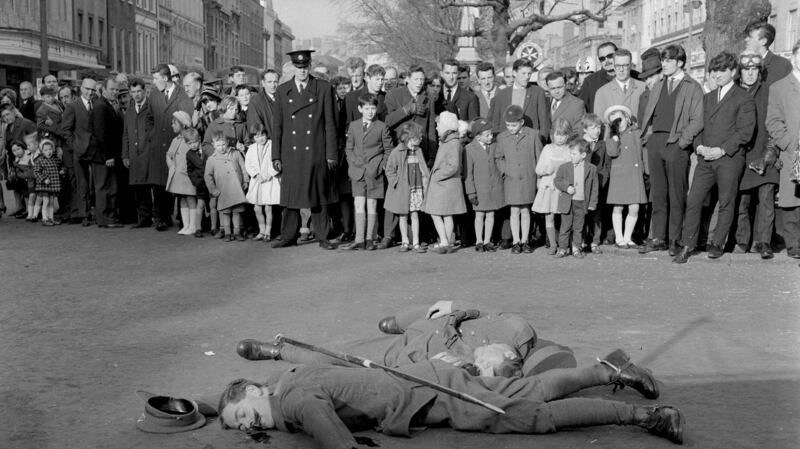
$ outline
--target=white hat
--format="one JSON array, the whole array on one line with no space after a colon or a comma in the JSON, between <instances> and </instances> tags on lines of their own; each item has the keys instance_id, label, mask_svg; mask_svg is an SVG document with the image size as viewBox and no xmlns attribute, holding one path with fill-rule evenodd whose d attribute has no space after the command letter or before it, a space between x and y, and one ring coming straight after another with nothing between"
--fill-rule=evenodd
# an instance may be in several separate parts
<instances>
[{"instance_id":1,"label":"white hat","mask_svg":"<svg viewBox=\"0 0 800 449\"><path fill-rule=\"evenodd\" d=\"M604 118L607 123L610 122L609 118L612 113L619 111L626 113L628 117L632 117L632 112L627 106L623 105L613 105L606 109L604 113Z\"/></svg>"}]
</instances>

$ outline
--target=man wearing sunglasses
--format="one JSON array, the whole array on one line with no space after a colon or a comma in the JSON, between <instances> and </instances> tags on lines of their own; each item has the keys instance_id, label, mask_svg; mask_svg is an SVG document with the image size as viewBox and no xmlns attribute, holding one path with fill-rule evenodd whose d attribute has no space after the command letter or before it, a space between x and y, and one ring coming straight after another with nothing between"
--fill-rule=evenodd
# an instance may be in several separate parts
<instances>
[{"instance_id":1,"label":"man wearing sunglasses","mask_svg":"<svg viewBox=\"0 0 800 449\"><path fill-rule=\"evenodd\" d=\"M598 59L601 65L601 69L590 75L584 80L578 96L585 103L588 112L594 111L594 103L596 92L603 86L615 78L614 53L617 49L617 45L612 42L605 42L598 47L597 52ZM636 73L632 76L636 77Z\"/></svg>"}]
</instances>

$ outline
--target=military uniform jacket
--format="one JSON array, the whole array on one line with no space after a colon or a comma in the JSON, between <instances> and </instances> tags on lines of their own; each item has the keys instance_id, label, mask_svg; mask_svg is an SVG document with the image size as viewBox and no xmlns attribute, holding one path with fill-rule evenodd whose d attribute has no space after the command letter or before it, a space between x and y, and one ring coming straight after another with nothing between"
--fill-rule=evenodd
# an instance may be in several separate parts
<instances>
[{"instance_id":1,"label":"military uniform jacket","mask_svg":"<svg viewBox=\"0 0 800 449\"><path fill-rule=\"evenodd\" d=\"M147 177L142 184L147 184L165 186L168 175L168 167L166 161L166 154L173 140L177 135L172 129L173 112L184 111L191 117L194 111L194 105L180 86L174 85L168 103L163 92L153 89L150 93L145 105L150 108L154 122L154 130L148 153L148 166Z\"/></svg>"},{"instance_id":2,"label":"military uniform jacket","mask_svg":"<svg viewBox=\"0 0 800 449\"><path fill-rule=\"evenodd\" d=\"M507 414L499 415L482 407L396 377L379 370L315 365L299 366L279 374L268 381L270 388L269 402L277 429L286 432L306 431L325 449L350 449L358 446L350 430L374 428L388 435L409 436L411 426L445 424L457 430L497 433L542 433L555 430L548 412L544 413L538 407L549 398L545 383L536 378L472 377L464 370L435 359L400 368L405 372L477 397L504 409ZM438 413L429 414L426 407L433 404Z\"/></svg>"},{"instance_id":3,"label":"military uniform jacket","mask_svg":"<svg viewBox=\"0 0 800 449\"><path fill-rule=\"evenodd\" d=\"M333 92L328 82L310 77L303 92L298 92L294 77L278 87L274 110L272 159L281 161L283 173L281 189L281 205L290 209L310 208L337 202L338 196L334 186L334 174L328 170L327 160L339 161L338 153L335 110Z\"/></svg>"}]
</instances>

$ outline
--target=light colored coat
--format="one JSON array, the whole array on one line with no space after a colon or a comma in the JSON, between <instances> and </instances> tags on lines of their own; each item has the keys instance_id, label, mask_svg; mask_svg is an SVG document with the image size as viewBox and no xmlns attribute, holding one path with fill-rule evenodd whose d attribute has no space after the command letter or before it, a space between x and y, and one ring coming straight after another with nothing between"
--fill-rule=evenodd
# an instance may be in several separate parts
<instances>
[{"instance_id":1,"label":"light colored coat","mask_svg":"<svg viewBox=\"0 0 800 449\"><path fill-rule=\"evenodd\" d=\"M594 103L594 113L605 121L605 112L609 107L617 105L623 105L628 107L634 115L638 109L640 96L644 93L646 87L644 82L631 78L629 81L627 92L624 92L619 83L615 79L604 85L597 91Z\"/></svg>"},{"instance_id":2,"label":"light colored coat","mask_svg":"<svg viewBox=\"0 0 800 449\"><path fill-rule=\"evenodd\" d=\"M167 152L166 160L169 171L166 186L167 191L175 194L196 196L196 189L188 176L186 157L189 150L189 146L179 134L173 140Z\"/></svg>"},{"instance_id":3,"label":"light colored coat","mask_svg":"<svg viewBox=\"0 0 800 449\"><path fill-rule=\"evenodd\" d=\"M248 202L244 192L248 185L249 178L247 174L244 159L239 151L233 150L225 154L215 153L206 161L205 176L206 185L212 197L217 196L217 209L222 210Z\"/></svg>"},{"instance_id":4,"label":"light colored coat","mask_svg":"<svg viewBox=\"0 0 800 449\"><path fill-rule=\"evenodd\" d=\"M268 139L264 146L259 146L257 143L251 144L245 156L245 165L246 171L250 177L250 182L246 197L251 204L260 205L276 205L280 203L280 178L278 173L274 168L272 162L272 141Z\"/></svg>"},{"instance_id":5,"label":"light colored coat","mask_svg":"<svg viewBox=\"0 0 800 449\"><path fill-rule=\"evenodd\" d=\"M775 83L769 88L769 96L766 120L766 126L770 136L781 150L780 159L784 165L780 173L779 196L778 207L789 208L800 206L800 184L793 182L789 179L794 161L800 150L800 101L800 82L793 72Z\"/></svg>"},{"instance_id":6,"label":"light colored coat","mask_svg":"<svg viewBox=\"0 0 800 449\"><path fill-rule=\"evenodd\" d=\"M440 142L435 161L431 170L424 202L423 211L431 215L444 216L460 215L466 212L463 186L461 178L461 142L458 134L454 132L445 137L444 141Z\"/></svg>"},{"instance_id":7,"label":"light colored coat","mask_svg":"<svg viewBox=\"0 0 800 449\"><path fill-rule=\"evenodd\" d=\"M472 208L477 211L494 211L503 207L505 203L502 175L497 167L496 160L496 145L490 144L485 150L477 140L473 140L466 148L465 173L466 171L465 190L467 195L476 194L479 203Z\"/></svg>"},{"instance_id":8,"label":"light colored coat","mask_svg":"<svg viewBox=\"0 0 800 449\"><path fill-rule=\"evenodd\" d=\"M606 203L610 204L619 205L640 204L648 202L643 177L645 170L643 156L643 148L636 128L629 128L621 133L619 140L609 139L605 141L606 153L611 159L611 166L609 178L609 186Z\"/></svg>"},{"instance_id":9,"label":"light colored coat","mask_svg":"<svg viewBox=\"0 0 800 449\"><path fill-rule=\"evenodd\" d=\"M557 170L562 164L572 162L567 145L562 146L553 144L548 144L544 148L538 161L535 170L538 177L536 197L531 208L534 212L546 214L556 212L558 206L559 192L556 188L554 182Z\"/></svg>"},{"instance_id":10,"label":"light colored coat","mask_svg":"<svg viewBox=\"0 0 800 449\"><path fill-rule=\"evenodd\" d=\"M389 211L401 215L405 215L409 213L410 188L408 182L408 166L407 162L408 150L404 144L400 144L392 150L388 159L384 170L388 183L385 197L384 208ZM421 148L416 149L419 161L418 165L422 174L423 180L423 186L427 185L430 174L424 159L423 153Z\"/></svg>"}]
</instances>

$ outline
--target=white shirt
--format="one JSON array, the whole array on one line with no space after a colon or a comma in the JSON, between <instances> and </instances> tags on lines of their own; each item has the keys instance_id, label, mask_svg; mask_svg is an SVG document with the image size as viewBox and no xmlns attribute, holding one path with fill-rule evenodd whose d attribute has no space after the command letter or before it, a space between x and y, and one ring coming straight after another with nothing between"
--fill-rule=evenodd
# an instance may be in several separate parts
<instances>
[{"instance_id":1,"label":"white shirt","mask_svg":"<svg viewBox=\"0 0 800 449\"><path fill-rule=\"evenodd\" d=\"M305 82L303 82L295 80L296 81L296 85L298 89L298 91L303 91L305 90L307 85L307 81Z\"/></svg>"},{"instance_id":2,"label":"white shirt","mask_svg":"<svg viewBox=\"0 0 800 449\"><path fill-rule=\"evenodd\" d=\"M170 89L169 85L168 84L164 91L165 98L168 100L171 96L172 90L174 90L174 86L173 89Z\"/></svg>"},{"instance_id":3,"label":"white shirt","mask_svg":"<svg viewBox=\"0 0 800 449\"><path fill-rule=\"evenodd\" d=\"M621 82L617 79L615 79L618 84L623 91L626 92L629 90L630 86L630 78L624 82Z\"/></svg>"},{"instance_id":4,"label":"white shirt","mask_svg":"<svg viewBox=\"0 0 800 449\"><path fill-rule=\"evenodd\" d=\"M87 111L90 110L90 101L83 97L81 97L82 100L85 108Z\"/></svg>"},{"instance_id":5,"label":"white shirt","mask_svg":"<svg viewBox=\"0 0 800 449\"><path fill-rule=\"evenodd\" d=\"M458 87L458 83L457 82L454 86L450 87L449 87L443 85L442 87L442 91L446 100L450 100L454 98L456 94L456 91ZM450 92L450 94L448 97L447 92L449 88Z\"/></svg>"},{"instance_id":6,"label":"white shirt","mask_svg":"<svg viewBox=\"0 0 800 449\"><path fill-rule=\"evenodd\" d=\"M732 79L730 82L723 86L719 87L718 102L720 102L724 98L728 91L732 88L733 84L734 84Z\"/></svg>"}]
</instances>

